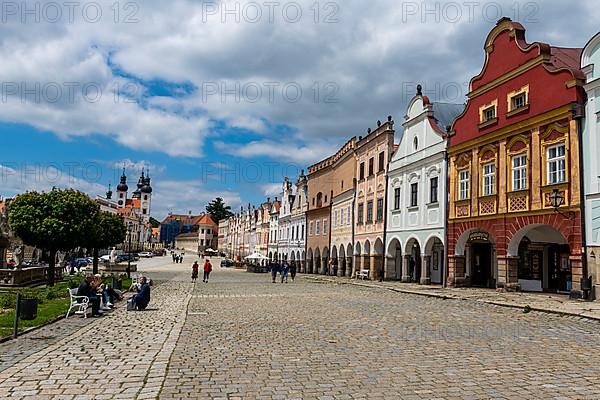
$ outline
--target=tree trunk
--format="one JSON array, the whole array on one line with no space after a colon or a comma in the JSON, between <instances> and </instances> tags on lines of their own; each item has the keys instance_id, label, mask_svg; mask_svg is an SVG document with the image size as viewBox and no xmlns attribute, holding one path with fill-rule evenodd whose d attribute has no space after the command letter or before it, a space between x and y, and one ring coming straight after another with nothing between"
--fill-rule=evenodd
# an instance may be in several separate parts
<instances>
[{"instance_id":1,"label":"tree trunk","mask_svg":"<svg viewBox=\"0 0 600 400\"><path fill-rule=\"evenodd\" d=\"M48 282L48 286L54 286L55 280L55 270L56 260L57 250L50 250L50 255L47 282Z\"/></svg>"},{"instance_id":2,"label":"tree trunk","mask_svg":"<svg viewBox=\"0 0 600 400\"><path fill-rule=\"evenodd\" d=\"M98 265L99 267L99 250L96 248L94 248L93 253L93 274L95 275L99 273L98 270L99 270Z\"/></svg>"}]
</instances>

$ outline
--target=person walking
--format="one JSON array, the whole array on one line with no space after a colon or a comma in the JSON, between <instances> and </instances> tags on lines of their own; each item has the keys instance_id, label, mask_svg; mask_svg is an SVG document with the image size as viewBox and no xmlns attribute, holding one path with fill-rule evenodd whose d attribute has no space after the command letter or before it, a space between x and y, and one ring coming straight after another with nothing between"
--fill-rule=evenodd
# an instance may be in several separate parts
<instances>
[{"instance_id":1,"label":"person walking","mask_svg":"<svg viewBox=\"0 0 600 400\"><path fill-rule=\"evenodd\" d=\"M271 271L272 279L272 283L276 283L277 273L277 272L279 268L278 264L276 262L272 262L271 265Z\"/></svg>"},{"instance_id":2,"label":"person walking","mask_svg":"<svg viewBox=\"0 0 600 400\"><path fill-rule=\"evenodd\" d=\"M205 259L204 268L204 277L203 282L208 283L210 275L210 274L212 271L212 265L208 259Z\"/></svg>"},{"instance_id":3,"label":"person walking","mask_svg":"<svg viewBox=\"0 0 600 400\"><path fill-rule=\"evenodd\" d=\"M196 283L199 273L199 266L197 260L192 266L192 283Z\"/></svg>"},{"instance_id":4,"label":"person walking","mask_svg":"<svg viewBox=\"0 0 600 400\"><path fill-rule=\"evenodd\" d=\"M281 283L288 283L288 276L289 266L286 260L281 265L281 272L280 270L281 278Z\"/></svg>"},{"instance_id":5,"label":"person walking","mask_svg":"<svg viewBox=\"0 0 600 400\"><path fill-rule=\"evenodd\" d=\"M293 283L295 280L295 278L297 273L297 269L295 261L292 261L292 262L290 266L289 271L292 281Z\"/></svg>"}]
</instances>

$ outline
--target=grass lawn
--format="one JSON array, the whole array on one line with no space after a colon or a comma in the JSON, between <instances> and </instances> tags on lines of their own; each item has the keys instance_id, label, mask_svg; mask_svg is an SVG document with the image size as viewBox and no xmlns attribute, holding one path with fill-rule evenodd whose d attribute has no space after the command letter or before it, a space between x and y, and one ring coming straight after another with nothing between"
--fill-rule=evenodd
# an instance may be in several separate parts
<instances>
[{"instance_id":1,"label":"grass lawn","mask_svg":"<svg viewBox=\"0 0 600 400\"><path fill-rule=\"evenodd\" d=\"M83 278L83 276L66 276L64 281L56 283L54 287L43 287L19 289L7 289L10 293L0 293L0 337L10 336L13 332L14 319L15 315L16 295L17 292L26 297L38 299L38 307L37 318L32 321L27 321L19 320L19 326L20 332L26 329L43 325L49 323L57 318L66 314L69 304L69 295L67 289L77 287ZM122 286L123 290L127 290L131 285L131 279L122 276ZM112 283L112 277L104 277L103 282L110 284Z\"/></svg>"}]
</instances>

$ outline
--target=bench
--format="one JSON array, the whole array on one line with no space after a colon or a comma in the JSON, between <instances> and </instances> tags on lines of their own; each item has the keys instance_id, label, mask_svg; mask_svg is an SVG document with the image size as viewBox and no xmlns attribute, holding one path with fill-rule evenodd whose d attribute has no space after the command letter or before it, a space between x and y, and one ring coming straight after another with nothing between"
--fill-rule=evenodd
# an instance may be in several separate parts
<instances>
[{"instance_id":1,"label":"bench","mask_svg":"<svg viewBox=\"0 0 600 400\"><path fill-rule=\"evenodd\" d=\"M371 271L367 269L363 269L363 270L355 272L355 279L369 279L370 272Z\"/></svg>"},{"instance_id":2,"label":"bench","mask_svg":"<svg viewBox=\"0 0 600 400\"><path fill-rule=\"evenodd\" d=\"M91 311L91 307L89 307L89 298L86 296L77 296L78 287L72 289L68 289L70 297L70 304L69 309L67 313L66 318L68 318L71 312L71 311L75 310L73 314L82 315L87 319L88 310Z\"/></svg>"}]
</instances>

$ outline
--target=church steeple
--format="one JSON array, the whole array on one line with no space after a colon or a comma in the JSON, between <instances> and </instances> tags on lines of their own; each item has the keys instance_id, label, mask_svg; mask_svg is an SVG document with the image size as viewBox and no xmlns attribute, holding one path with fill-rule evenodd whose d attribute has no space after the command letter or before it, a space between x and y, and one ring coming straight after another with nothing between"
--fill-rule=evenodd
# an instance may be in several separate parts
<instances>
[{"instance_id":1,"label":"church steeple","mask_svg":"<svg viewBox=\"0 0 600 400\"><path fill-rule=\"evenodd\" d=\"M127 178L125 171L125 166L123 169L122 177L121 175L119 186L118 184L117 189L117 201L119 208L123 208L125 207L128 195L128 191Z\"/></svg>"}]
</instances>

